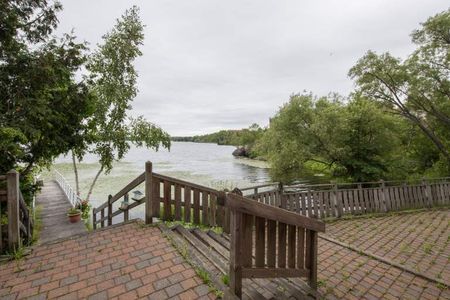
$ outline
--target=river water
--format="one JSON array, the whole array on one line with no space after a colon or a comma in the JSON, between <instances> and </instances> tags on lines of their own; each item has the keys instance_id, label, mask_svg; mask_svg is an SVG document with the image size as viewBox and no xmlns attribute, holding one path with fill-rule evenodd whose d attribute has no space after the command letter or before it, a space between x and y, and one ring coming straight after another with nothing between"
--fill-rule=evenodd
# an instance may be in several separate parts
<instances>
[{"instance_id":1,"label":"river water","mask_svg":"<svg viewBox=\"0 0 450 300\"><path fill-rule=\"evenodd\" d=\"M145 162L149 160L153 162L153 171L162 174L204 185L219 189L239 187L245 187L261 183L269 182L268 167L265 162L233 157L231 153L236 147L206 143L172 142L171 150L162 149L157 152L143 148L132 147L123 160L115 163L112 171L107 175L102 174L95 187L91 199L92 206L96 207L106 201L109 194L113 195L144 171ZM99 168L96 156L88 155L79 166L81 197L84 198L91 182ZM63 156L56 160L53 167L63 174L73 188L75 184L71 156ZM144 190L142 186L137 189Z\"/></svg>"}]
</instances>

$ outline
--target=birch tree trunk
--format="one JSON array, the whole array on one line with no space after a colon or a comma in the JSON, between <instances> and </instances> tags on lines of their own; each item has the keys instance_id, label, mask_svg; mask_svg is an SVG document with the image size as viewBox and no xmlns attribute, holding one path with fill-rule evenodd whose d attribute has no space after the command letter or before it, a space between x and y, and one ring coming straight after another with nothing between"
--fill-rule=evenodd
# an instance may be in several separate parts
<instances>
[{"instance_id":1,"label":"birch tree trunk","mask_svg":"<svg viewBox=\"0 0 450 300\"><path fill-rule=\"evenodd\" d=\"M72 157L73 167L75 178L76 188L76 192L77 196L80 196L79 180L77 167L75 154L74 154L72 150Z\"/></svg>"},{"instance_id":2,"label":"birch tree trunk","mask_svg":"<svg viewBox=\"0 0 450 300\"><path fill-rule=\"evenodd\" d=\"M94 187L100 175L103 171L103 166L102 166L97 173L90 187L87 195L85 200L89 201L91 195Z\"/></svg>"}]
</instances>

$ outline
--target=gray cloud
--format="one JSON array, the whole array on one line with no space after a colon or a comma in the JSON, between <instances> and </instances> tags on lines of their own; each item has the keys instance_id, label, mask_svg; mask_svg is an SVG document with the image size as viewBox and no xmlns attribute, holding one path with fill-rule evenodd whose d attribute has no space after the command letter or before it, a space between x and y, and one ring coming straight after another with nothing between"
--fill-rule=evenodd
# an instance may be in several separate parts
<instances>
[{"instance_id":1,"label":"gray cloud","mask_svg":"<svg viewBox=\"0 0 450 300\"><path fill-rule=\"evenodd\" d=\"M146 24L144 56L137 61L137 67L140 75L138 83L140 92L133 104L133 115L142 115L161 126L172 135L186 135L210 132L220 129L246 127L254 122L267 126L268 120L292 93L308 90L320 95L327 94L332 91L347 94L353 87L353 83L347 76L347 72L368 49L380 52L389 51L398 57L405 57L414 48L410 41L409 33L430 16L448 8L448 1L392 1L388 0L352 1L212 1L208 0L184 1L175 1L63 0L64 10L61 14L59 33L69 31L73 28L79 37L89 42L92 47L101 40L101 36L113 26L116 19L128 8L135 4L141 8L142 21Z\"/></svg>"}]
</instances>

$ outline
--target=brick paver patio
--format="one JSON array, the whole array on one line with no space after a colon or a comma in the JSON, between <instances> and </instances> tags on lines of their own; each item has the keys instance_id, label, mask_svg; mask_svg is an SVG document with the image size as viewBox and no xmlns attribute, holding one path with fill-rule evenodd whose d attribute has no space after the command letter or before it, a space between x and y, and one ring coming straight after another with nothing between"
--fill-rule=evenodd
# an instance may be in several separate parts
<instances>
[{"instance_id":1,"label":"brick paver patio","mask_svg":"<svg viewBox=\"0 0 450 300\"><path fill-rule=\"evenodd\" d=\"M448 284L450 283L450 210L444 209L437 211L428 211L406 214L365 219L343 220L328 224L326 235L362 250L362 252L357 252L323 239L319 239L319 280L320 290L327 298L368 299L450 299L450 290L438 282L426 279L376 259L363 255L365 253L371 253L409 268L415 271Z\"/></svg>"},{"instance_id":2,"label":"brick paver patio","mask_svg":"<svg viewBox=\"0 0 450 300\"><path fill-rule=\"evenodd\" d=\"M0 265L0 299L19 299L31 297L35 299L57 298L68 299L134 299L138 298L159 299L205 299L214 298L214 295L196 274L192 267L183 259L163 236L158 227L146 227L134 222L129 224L111 227L106 230L102 230L56 243L37 246L31 255L21 261Z\"/></svg>"},{"instance_id":3,"label":"brick paver patio","mask_svg":"<svg viewBox=\"0 0 450 300\"><path fill-rule=\"evenodd\" d=\"M412 269L419 273L423 273L432 278L440 279L445 282L450 282L450 209L430 211L368 219L341 221L327 225L327 234L341 241L345 242L362 250L387 258Z\"/></svg>"},{"instance_id":4,"label":"brick paver patio","mask_svg":"<svg viewBox=\"0 0 450 300\"><path fill-rule=\"evenodd\" d=\"M31 297L37 299L55 298L74 299L86 298L99 299L131 299L138 298L161 299L190 299L215 298L213 294L197 275L193 269L175 250L157 227L148 227L135 222L124 225L119 225L56 243L36 246L32 254L21 261L0 265L0 299L17 299ZM450 290L436 281L449 282L450 262L449 231L450 209L408 214L365 219L342 220L327 224L326 236L362 250L358 252L323 238L319 238L319 292L327 299L450 299ZM382 257L437 280L430 280L366 255L370 253Z\"/></svg>"}]
</instances>

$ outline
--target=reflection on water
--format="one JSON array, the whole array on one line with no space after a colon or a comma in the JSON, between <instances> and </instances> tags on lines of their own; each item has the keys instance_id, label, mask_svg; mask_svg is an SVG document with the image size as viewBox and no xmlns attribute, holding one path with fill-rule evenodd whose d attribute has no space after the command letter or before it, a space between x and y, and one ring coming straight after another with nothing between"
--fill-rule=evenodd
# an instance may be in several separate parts
<instances>
[{"instance_id":1,"label":"reflection on water","mask_svg":"<svg viewBox=\"0 0 450 300\"><path fill-rule=\"evenodd\" d=\"M170 152L164 149L157 152L142 148L131 148L126 157L120 162L114 163L114 168L110 174L101 176L93 191L92 202L93 206L97 206L106 200L108 194L114 194L144 170L145 161L150 160L153 164L153 171L159 173L194 182L200 184L217 188L245 187L253 184L271 181L268 173L267 164L263 162L237 158L232 157L233 146L220 146L215 144L180 142L173 142ZM85 196L91 182L99 167L94 156L88 154L79 168L81 196ZM66 178L74 188L74 178L71 161L71 157L59 157L54 165Z\"/></svg>"}]
</instances>

